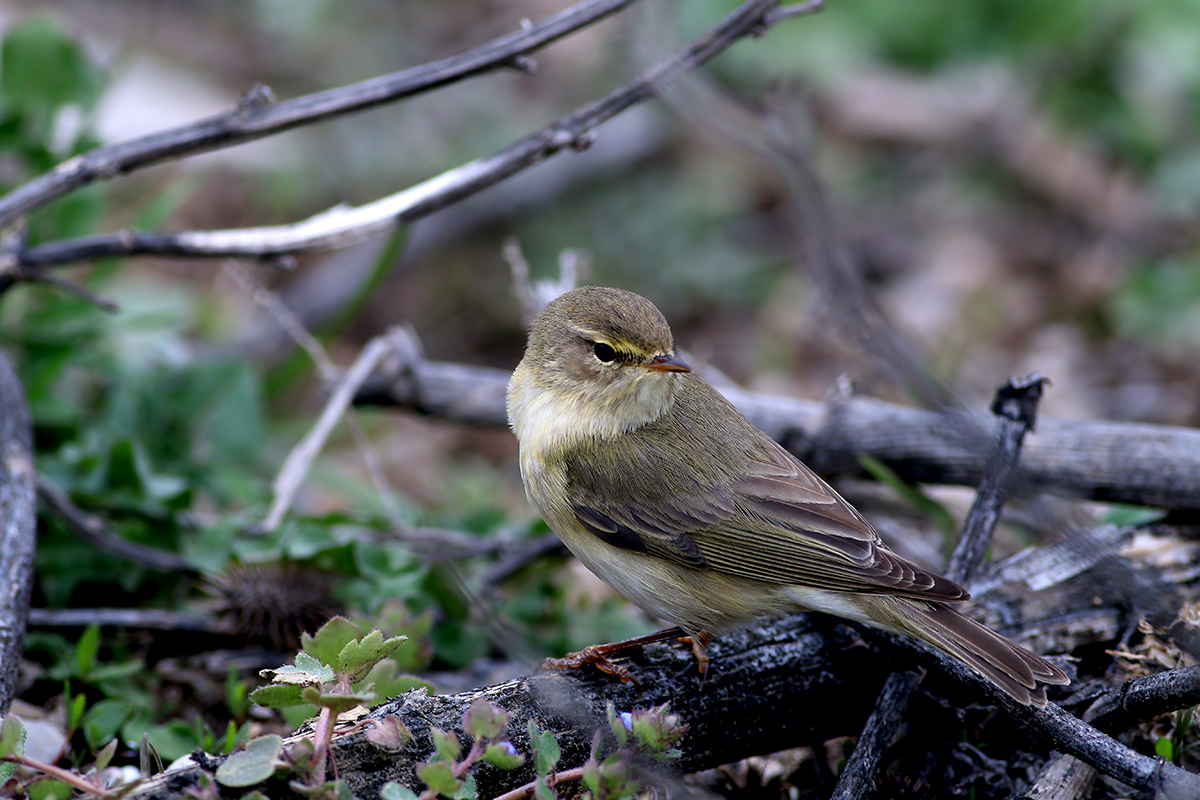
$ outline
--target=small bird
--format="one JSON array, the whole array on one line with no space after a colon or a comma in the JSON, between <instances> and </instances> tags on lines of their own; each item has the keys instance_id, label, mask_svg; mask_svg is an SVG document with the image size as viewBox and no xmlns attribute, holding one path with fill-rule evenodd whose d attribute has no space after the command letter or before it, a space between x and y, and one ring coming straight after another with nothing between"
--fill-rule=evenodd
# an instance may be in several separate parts
<instances>
[{"instance_id":1,"label":"small bird","mask_svg":"<svg viewBox=\"0 0 1200 800\"><path fill-rule=\"evenodd\" d=\"M954 656L1025 705L1045 705L1044 684L1069 684L1064 671L952 608L970 595L955 583L892 553L868 521L815 473L760 430L678 356L668 323L651 301L622 289L582 286L549 302L532 324L524 357L512 376L507 392L507 416L520 444L520 465L527 496L578 560L619 593L650 614L673 623L691 637L702 672L708 667L703 647L715 635L761 618L799 610L819 611L920 639ZM560 665L593 662L615 674L628 674L602 657L600 650Z\"/></svg>"}]
</instances>

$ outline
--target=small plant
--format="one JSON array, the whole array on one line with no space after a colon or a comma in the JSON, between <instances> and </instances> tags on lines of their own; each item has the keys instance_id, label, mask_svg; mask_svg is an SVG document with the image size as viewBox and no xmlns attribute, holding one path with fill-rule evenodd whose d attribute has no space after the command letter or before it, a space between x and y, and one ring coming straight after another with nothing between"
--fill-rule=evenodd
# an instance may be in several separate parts
<instances>
[{"instance_id":1,"label":"small plant","mask_svg":"<svg viewBox=\"0 0 1200 800\"><path fill-rule=\"evenodd\" d=\"M371 704L381 692L393 694L429 685L413 677L397 674L397 662L389 657L408 639L404 636L385 638L378 629L364 635L362 629L343 617L334 617L313 635L302 635L302 649L293 663L260 673L273 682L250 693L250 700L266 708L285 709L309 706L318 713L313 738L286 750L281 736L269 735L250 740L245 749L231 755L216 771L216 781L228 787L253 787L284 769L297 777L290 784L295 791L312 796L338 797L349 793L342 781L327 781L327 761L337 716L354 708ZM396 717L362 722L373 726L366 736L377 746L392 751L400 750L411 736Z\"/></svg>"},{"instance_id":2,"label":"small plant","mask_svg":"<svg viewBox=\"0 0 1200 800\"><path fill-rule=\"evenodd\" d=\"M499 796L496 800L516 800L532 795L539 800L555 800L558 785L582 780L584 791L578 796L587 800L624 800L635 797L646 788L637 769L638 762L670 763L678 760L682 752L676 747L687 729L677 715L670 714L667 703L651 709L617 713L611 701L607 708L609 726L617 744L617 749L601 759L599 755L603 731L596 731L591 756L582 766L561 771L557 770L561 750L552 732L542 730L530 719L529 735L534 754L537 777L530 783ZM410 796L396 794L384 800L413 800ZM424 794L419 800L429 800Z\"/></svg>"},{"instance_id":3,"label":"small plant","mask_svg":"<svg viewBox=\"0 0 1200 800\"><path fill-rule=\"evenodd\" d=\"M431 800L442 796L462 800L474 800L477 796L476 783L469 771L479 763L484 762L502 769L516 769L524 764L526 757L518 753L512 743L502 738L511 718L508 714L492 707L484 697L478 697L463 716L462 729L474 740L466 755L462 756L461 741L456 733L432 728L431 733L435 748L435 756L417 768L417 776L427 787L419 797L412 789L395 782L386 783L381 792L382 800Z\"/></svg>"},{"instance_id":4,"label":"small plant","mask_svg":"<svg viewBox=\"0 0 1200 800\"><path fill-rule=\"evenodd\" d=\"M1193 721L1193 717L1196 707L1180 710L1175 713L1174 730L1172 735L1159 737L1155 742L1155 751L1156 755L1177 765L1181 763L1188 733Z\"/></svg>"},{"instance_id":5,"label":"small plant","mask_svg":"<svg viewBox=\"0 0 1200 800\"><path fill-rule=\"evenodd\" d=\"M133 781L110 791L104 784L101 777L116 751L117 740L113 739L97 753L94 763L84 770L74 771L28 758L24 754L26 733L22 724L14 715L7 715L0 726L0 786L5 794L16 793L40 800L51 798L66 799L77 789L100 798L121 798L135 787L141 781ZM15 774L15 766L22 766L42 774L22 782Z\"/></svg>"}]
</instances>

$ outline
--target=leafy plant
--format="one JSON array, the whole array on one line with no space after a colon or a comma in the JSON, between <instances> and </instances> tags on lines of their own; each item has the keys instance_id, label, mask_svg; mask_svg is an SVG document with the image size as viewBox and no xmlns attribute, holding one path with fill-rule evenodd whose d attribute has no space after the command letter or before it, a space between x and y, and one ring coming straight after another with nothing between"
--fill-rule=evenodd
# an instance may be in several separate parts
<instances>
[{"instance_id":1,"label":"leafy plant","mask_svg":"<svg viewBox=\"0 0 1200 800\"><path fill-rule=\"evenodd\" d=\"M301 779L292 782L295 789L308 793L340 791L336 782L326 782L326 761L337 715L375 701L377 684L384 691L397 692L411 688L429 688L428 684L418 679L397 674L397 664L389 657L407 641L407 636L384 637L378 629L364 635L360 627L342 617L334 617L314 634L303 636L303 651L297 655L294 664L263 671L262 676L270 679L272 684L255 690L249 698L261 706L278 709L307 706L317 709L317 721L310 750L283 751L282 742L252 740L244 750L225 762L234 764L217 773L216 778L221 784L240 787L254 785L271 776L279 768L290 767ZM398 749L411 735L393 718L370 732L368 738L385 749Z\"/></svg>"}]
</instances>

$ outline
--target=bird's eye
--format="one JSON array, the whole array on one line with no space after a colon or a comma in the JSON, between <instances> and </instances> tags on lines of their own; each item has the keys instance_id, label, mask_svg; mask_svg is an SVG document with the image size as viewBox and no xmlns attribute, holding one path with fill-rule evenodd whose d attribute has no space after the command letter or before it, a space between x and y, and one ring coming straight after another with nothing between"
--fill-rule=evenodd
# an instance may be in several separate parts
<instances>
[{"instance_id":1,"label":"bird's eye","mask_svg":"<svg viewBox=\"0 0 1200 800\"><path fill-rule=\"evenodd\" d=\"M611 362L615 360L617 355L615 350L608 344L602 342L598 342L593 345L593 350L596 358L605 363Z\"/></svg>"}]
</instances>

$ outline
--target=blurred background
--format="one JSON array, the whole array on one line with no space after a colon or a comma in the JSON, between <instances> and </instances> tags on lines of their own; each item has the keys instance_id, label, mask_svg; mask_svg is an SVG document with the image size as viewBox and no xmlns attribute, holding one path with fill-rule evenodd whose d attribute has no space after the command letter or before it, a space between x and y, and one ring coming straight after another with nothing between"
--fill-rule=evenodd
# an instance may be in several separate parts
<instances>
[{"instance_id":1,"label":"blurred background","mask_svg":"<svg viewBox=\"0 0 1200 800\"><path fill-rule=\"evenodd\" d=\"M405 668L488 677L488 662L528 659L653 628L652 624L560 557L532 561L497 585L484 585L495 552L453 566L430 561L387 533L401 522L524 543L546 533L523 499L512 436L376 409L359 416L394 500L378 492L360 446L344 425L312 472L289 523L272 537L245 536L269 503L272 476L325 401L311 361L237 277L267 285L343 367L372 335L406 322L432 359L512 369L521 356L525 329L503 243L515 238L537 278L556 277L564 251L586 264L586 282L620 286L648 296L667 314L682 348L749 389L821 400L846 375L862 393L918 404L878 355L837 325L847 300L830 293L799 239L790 167L746 144L766 129L783 130L817 179L838 223L827 235L848 254L867 291L923 367L968 409L981 410L1005 377L1037 370L1053 380L1041 411L1059 417L1200 425L1200 47L1200 6L1191 0L996 2L831 0L827 8L736 44L664 101L641 105L603 126L589 151L564 154L384 241L299 257L294 271L210 261L131 259L60 270L121 305L114 316L44 286L20 286L5 296L0 332L23 377L35 417L40 471L125 538L181 553L214 580L180 580L87 548L52 518L43 521L35 605L47 608L132 607L197 608L214 613L243 601L230 564L283 563L332 576L314 607L370 616L388 611L425 637L424 655ZM0 73L0 185L6 191L88 147L148 134L226 110L257 82L290 99L451 55L566 8L562 0L424 2L39 0L0 3L4 41ZM537 53L537 74L491 73L411 100L145 171L78 191L29 219L31 244L132 226L148 230L212 229L290 223L340 203L362 204L494 151L624 83L735 8L730 0L644 3ZM95 715L88 743L153 729L164 753L187 752L206 732L176 720L185 708L201 708L211 734L230 713L215 694L175 687L181 656L161 635L106 638L105 660L159 666L153 692L124 675L121 686L70 672L78 630L32 633L27 701L49 709L74 693L140 710ZM519 646L497 645L513 629Z\"/></svg>"}]
</instances>

